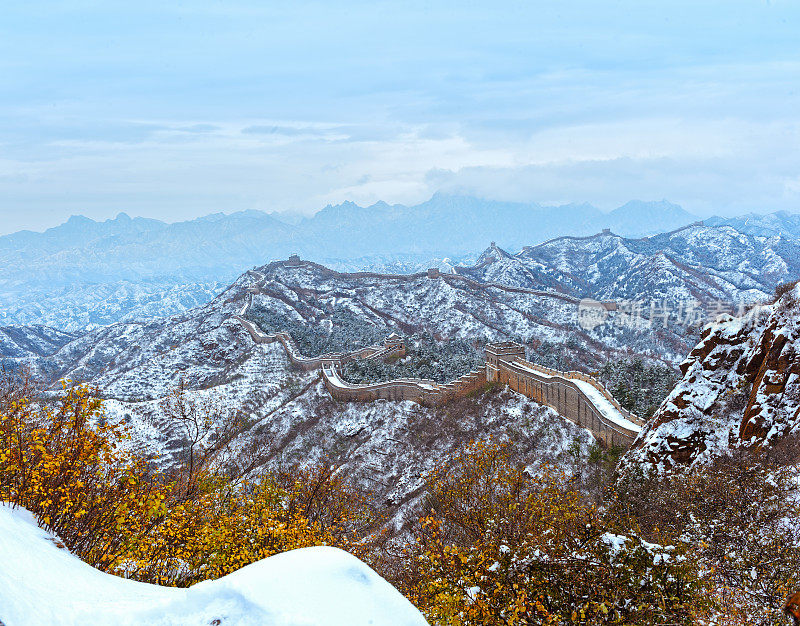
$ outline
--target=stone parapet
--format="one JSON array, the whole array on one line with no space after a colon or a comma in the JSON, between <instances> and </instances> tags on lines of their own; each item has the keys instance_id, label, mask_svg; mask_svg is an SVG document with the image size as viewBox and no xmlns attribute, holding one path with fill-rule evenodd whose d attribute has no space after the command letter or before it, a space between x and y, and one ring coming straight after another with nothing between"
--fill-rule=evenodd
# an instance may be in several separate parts
<instances>
[{"instance_id":1,"label":"stone parapet","mask_svg":"<svg viewBox=\"0 0 800 626\"><path fill-rule=\"evenodd\" d=\"M486 345L487 380L496 382L552 408L564 417L590 430L595 437L610 446L629 446L637 436L643 423L639 418L622 407L608 390L596 379L584 373L575 371L564 372L530 363L518 355L524 352L524 346L506 343Z\"/></svg>"}]
</instances>

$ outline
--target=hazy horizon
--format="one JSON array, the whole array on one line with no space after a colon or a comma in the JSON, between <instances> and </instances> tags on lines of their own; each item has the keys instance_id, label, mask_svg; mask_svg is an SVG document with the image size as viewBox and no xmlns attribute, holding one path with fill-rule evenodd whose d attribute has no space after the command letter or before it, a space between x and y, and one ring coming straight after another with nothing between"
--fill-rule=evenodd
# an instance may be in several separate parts
<instances>
[{"instance_id":1,"label":"hazy horizon","mask_svg":"<svg viewBox=\"0 0 800 626\"><path fill-rule=\"evenodd\" d=\"M116 220L124 214L131 219L152 219L168 224L175 224L222 215L229 216L241 213L254 212L274 217L290 225L294 222L293 218L311 218L321 211L329 206L335 206L354 201L346 200L341 203L331 204L316 209L307 213L274 210L270 211L259 209L242 209L230 211L215 211L179 219L164 219L145 215L133 214L128 211L121 210L106 216L94 217L80 213L75 213L65 216L60 222L44 225L35 229L22 229L6 232L0 229L0 237L24 231L41 233L47 230L63 225L73 218L86 218L99 223ZM591 202L568 202L564 204L548 204L522 200L512 202L544 209L579 204L588 204L607 214L630 203L668 203L686 209L666 199L648 200L633 198L617 206L606 208L599 207ZM435 192L432 196L421 203L416 203L412 205L404 205L395 202L393 206L404 206L408 208L412 208L431 200L438 195L442 195L458 198L468 198L486 202L505 202L497 199ZM354 203L363 208L369 208L377 204L390 204L381 199L369 205ZM702 219L712 217L713 213L706 215L696 215ZM799 211L786 211L796 215Z\"/></svg>"},{"instance_id":2,"label":"hazy horizon","mask_svg":"<svg viewBox=\"0 0 800 626\"><path fill-rule=\"evenodd\" d=\"M183 7L143 2L45 1L6 7L0 29L0 95L0 233L46 229L78 213L101 221L121 212L173 222L248 209L307 213L347 200L366 206L380 200L414 206L438 191L541 204L590 203L607 212L633 198L667 199L700 216L800 209L800 57L800 5L788 2L623 2L601 5L583 0L542 4L512 2L348 2L335 5L301 1L286 6L242 0L222 5L205 0Z\"/></svg>"}]
</instances>

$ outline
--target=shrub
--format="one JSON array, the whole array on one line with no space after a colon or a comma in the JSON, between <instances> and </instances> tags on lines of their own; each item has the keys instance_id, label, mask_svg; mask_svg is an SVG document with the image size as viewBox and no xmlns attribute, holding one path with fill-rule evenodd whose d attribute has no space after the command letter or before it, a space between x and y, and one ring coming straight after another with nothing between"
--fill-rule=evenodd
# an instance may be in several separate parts
<instances>
[{"instance_id":1,"label":"shrub","mask_svg":"<svg viewBox=\"0 0 800 626\"><path fill-rule=\"evenodd\" d=\"M724 622L769 625L783 623L782 604L787 592L800 586L797 564L800 560L800 506L798 502L797 443L789 440L773 451L738 451L682 472L665 475L645 475L628 472L617 484L617 499L611 506L640 526L644 535L654 540L687 542L704 563L723 610Z\"/></svg>"},{"instance_id":2,"label":"shrub","mask_svg":"<svg viewBox=\"0 0 800 626\"><path fill-rule=\"evenodd\" d=\"M555 624L572 623L691 624L706 608L702 584L695 573L695 564L681 545L666 547L644 541L631 531L620 533L614 522L606 519L578 493L572 480L550 468L531 478L522 466L514 463L503 445L475 443L430 477L428 511L417 529L417 543L410 551L398 582L435 624Z\"/></svg>"},{"instance_id":3,"label":"shrub","mask_svg":"<svg viewBox=\"0 0 800 626\"><path fill-rule=\"evenodd\" d=\"M65 390L61 398L51 405L43 402L34 403L25 395L32 390L21 381L18 393L7 392L0 400L0 499L29 509L44 527L58 535L71 551L96 567L106 570L112 567L116 559L135 538L128 529L144 530L162 511L170 488L160 483L157 475L151 474L144 460L124 450L127 433L105 420L102 405L85 385ZM14 388L15 381L7 379L3 383L7 390Z\"/></svg>"},{"instance_id":4,"label":"shrub","mask_svg":"<svg viewBox=\"0 0 800 626\"><path fill-rule=\"evenodd\" d=\"M30 401L34 388L22 379L0 379L0 500L31 510L43 527L57 534L69 550L99 569L147 582L171 585L186 585L224 575L250 563L282 551L316 545L333 545L367 554L372 544L365 540L376 520L369 502L332 468L291 468L276 476L267 474L255 481L218 472L212 461L219 457L219 439L200 405L190 404L180 389L170 401L184 427L188 428L188 454L168 474L155 471L147 460L128 450L126 431L106 420L101 400L85 385L67 389L54 403Z\"/></svg>"},{"instance_id":5,"label":"shrub","mask_svg":"<svg viewBox=\"0 0 800 626\"><path fill-rule=\"evenodd\" d=\"M333 544L334 540L305 518L284 509L285 492L267 476L259 482L235 485L208 476L204 483L207 489L191 500L178 503L168 503L166 514L148 533L141 534L137 542L128 546L119 558L117 573L146 582L183 586L223 576L251 563L284 551L308 546Z\"/></svg>"},{"instance_id":6,"label":"shrub","mask_svg":"<svg viewBox=\"0 0 800 626\"><path fill-rule=\"evenodd\" d=\"M789 282L780 284L775 287L775 302L787 293L791 291L799 282L796 281Z\"/></svg>"}]
</instances>

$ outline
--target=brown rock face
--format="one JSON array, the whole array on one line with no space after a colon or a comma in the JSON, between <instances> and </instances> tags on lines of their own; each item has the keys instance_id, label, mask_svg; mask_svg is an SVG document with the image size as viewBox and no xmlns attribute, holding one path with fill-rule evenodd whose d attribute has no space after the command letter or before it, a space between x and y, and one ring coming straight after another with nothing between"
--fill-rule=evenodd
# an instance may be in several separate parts
<instances>
[{"instance_id":1,"label":"brown rock face","mask_svg":"<svg viewBox=\"0 0 800 626\"><path fill-rule=\"evenodd\" d=\"M757 308L740 318L728 317L706 328L699 343L681 365L683 378L646 426L623 460L623 467L638 464L661 470L702 460L731 448L770 445L800 426L800 286L796 286L773 304Z\"/></svg>"}]
</instances>

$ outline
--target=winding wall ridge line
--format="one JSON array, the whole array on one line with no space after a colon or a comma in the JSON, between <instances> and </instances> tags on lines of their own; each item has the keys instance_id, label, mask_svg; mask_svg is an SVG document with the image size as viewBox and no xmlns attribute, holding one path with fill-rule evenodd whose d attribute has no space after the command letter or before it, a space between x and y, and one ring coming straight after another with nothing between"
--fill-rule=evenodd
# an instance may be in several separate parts
<instances>
[{"instance_id":1,"label":"winding wall ridge line","mask_svg":"<svg viewBox=\"0 0 800 626\"><path fill-rule=\"evenodd\" d=\"M591 431L595 438L609 445L631 445L644 423L636 416L622 407L600 381L581 372L575 371L562 372L525 361L525 346L512 342L487 344L485 366L472 371L449 383L438 383L433 380L410 378L374 383L354 384L341 379L340 369L343 364L358 358L381 358L398 351L397 347L382 345L368 346L345 353L330 353L312 357L303 356L288 331L266 334L244 316L252 303L254 293L250 292L239 314L234 316L244 327L255 343L281 343L290 361L305 371L320 370L326 387L334 398L347 401L410 400L428 406L445 404L483 386L488 382L496 382L551 408L567 419ZM577 302L574 298L550 293L512 288L510 290L545 295ZM482 286L488 286L472 279L454 275L438 275L452 277ZM365 272L345 276L395 277ZM420 278L428 274L396 275L404 280ZM306 261L301 263L318 267L333 274L344 275ZM583 387L581 383L589 385L590 389Z\"/></svg>"},{"instance_id":2,"label":"winding wall ridge line","mask_svg":"<svg viewBox=\"0 0 800 626\"><path fill-rule=\"evenodd\" d=\"M384 274L373 272L340 272L311 261L303 260L295 264L290 265L285 261L275 261L267 265L267 269L278 267L308 267L316 270L325 276L346 279L373 278L395 280L403 282L410 282L430 276L427 272L418 272L410 274ZM483 288L492 288L513 293L523 293L562 300L577 305L581 299L557 292L537 290L521 287L517 287L494 282L481 282L471 277L455 273L440 273L436 276L446 281L462 282L473 286Z\"/></svg>"}]
</instances>

